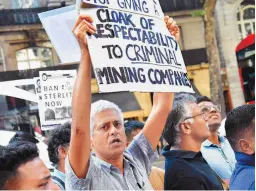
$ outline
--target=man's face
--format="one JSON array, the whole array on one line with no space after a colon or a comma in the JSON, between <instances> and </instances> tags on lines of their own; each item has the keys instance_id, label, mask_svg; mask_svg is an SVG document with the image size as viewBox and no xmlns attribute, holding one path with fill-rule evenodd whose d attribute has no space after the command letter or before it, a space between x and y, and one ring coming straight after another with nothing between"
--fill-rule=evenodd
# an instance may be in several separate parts
<instances>
[{"instance_id":1,"label":"man's face","mask_svg":"<svg viewBox=\"0 0 256 191\"><path fill-rule=\"evenodd\" d=\"M219 107L215 105L211 102L205 101L200 103L197 105L201 108L202 112L206 113L208 117L208 124L210 132L217 132L221 124L221 116L220 112L217 108Z\"/></svg>"},{"instance_id":2,"label":"man's face","mask_svg":"<svg viewBox=\"0 0 256 191\"><path fill-rule=\"evenodd\" d=\"M106 110L96 114L94 118L95 124L93 131L92 144L93 147L96 153L100 158L105 159L111 159L119 157L124 152L126 145L126 137L124 127L122 121L116 110Z\"/></svg>"},{"instance_id":3,"label":"man's face","mask_svg":"<svg viewBox=\"0 0 256 191\"><path fill-rule=\"evenodd\" d=\"M43 162L39 157L38 157L22 165L17 169L17 184L15 184L16 187L11 186L12 188L10 189L29 190L59 190L59 188L56 184L55 185L51 179L50 172Z\"/></svg>"},{"instance_id":4,"label":"man's face","mask_svg":"<svg viewBox=\"0 0 256 191\"><path fill-rule=\"evenodd\" d=\"M201 109L196 103L190 103L189 106L192 112L192 116L187 116L189 117L196 116L194 117L193 118L193 123L189 123L191 128L191 136L198 141L201 142L205 141L210 135L210 133L207 124L206 119L204 119Z\"/></svg>"}]
</instances>

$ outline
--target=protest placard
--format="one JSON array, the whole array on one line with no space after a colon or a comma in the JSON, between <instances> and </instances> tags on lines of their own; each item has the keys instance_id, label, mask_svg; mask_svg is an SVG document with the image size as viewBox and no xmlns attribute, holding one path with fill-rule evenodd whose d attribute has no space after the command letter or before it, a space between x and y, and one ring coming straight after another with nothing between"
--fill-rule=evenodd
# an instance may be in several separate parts
<instances>
[{"instance_id":1,"label":"protest placard","mask_svg":"<svg viewBox=\"0 0 256 191\"><path fill-rule=\"evenodd\" d=\"M77 13L75 5L71 5L73 6L69 6L41 13L38 14L41 21L45 30L51 41L61 61L61 63L66 63L79 62L81 53L80 48L72 32L72 29L76 21L77 17Z\"/></svg>"},{"instance_id":2,"label":"protest placard","mask_svg":"<svg viewBox=\"0 0 256 191\"><path fill-rule=\"evenodd\" d=\"M188 78L185 66L179 46L174 37L170 35L165 25L163 18L163 14L160 6L158 0L77 0L80 15L84 13L91 16L94 20L93 24L97 30L95 34L91 36L87 36L89 49L100 92L136 91L147 92L194 92ZM101 7L96 8L84 9L83 3L90 3Z\"/></svg>"},{"instance_id":3,"label":"protest placard","mask_svg":"<svg viewBox=\"0 0 256 191\"><path fill-rule=\"evenodd\" d=\"M76 70L64 70L62 71L40 71L41 97L41 103L39 103L39 109L41 124L41 130L47 130L52 129L66 122L71 121L72 115L72 109L71 105L73 89L74 84L76 76Z\"/></svg>"}]
</instances>

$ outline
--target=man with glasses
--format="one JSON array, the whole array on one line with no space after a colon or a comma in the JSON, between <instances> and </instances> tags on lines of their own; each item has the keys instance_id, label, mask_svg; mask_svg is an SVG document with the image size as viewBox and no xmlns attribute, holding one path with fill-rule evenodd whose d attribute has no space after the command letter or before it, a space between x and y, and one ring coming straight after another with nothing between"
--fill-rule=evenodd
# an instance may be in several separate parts
<instances>
[{"instance_id":1,"label":"man with glasses","mask_svg":"<svg viewBox=\"0 0 256 191\"><path fill-rule=\"evenodd\" d=\"M221 136L218 132L219 128L221 125L221 108L219 105L215 105L209 98L205 96L202 96L197 98L197 103L201 110L203 112L207 115L208 119L208 125L210 133L210 135L206 141L204 141L201 147L201 151L203 155L203 156L207 162L211 167L222 179L228 183L232 173L235 167L235 163L236 163L234 152L230 145L228 140L223 136Z\"/></svg>"},{"instance_id":2,"label":"man with glasses","mask_svg":"<svg viewBox=\"0 0 256 191\"><path fill-rule=\"evenodd\" d=\"M69 146L71 133L71 124L69 123L65 123L64 125L54 130L49 139L48 148L48 152L49 158L51 162L54 167L54 169L51 179L52 177L53 182L58 185L61 190L65 190L65 177L66 179L65 170L65 160L68 153Z\"/></svg>"},{"instance_id":3,"label":"man with glasses","mask_svg":"<svg viewBox=\"0 0 256 191\"><path fill-rule=\"evenodd\" d=\"M222 190L223 188L217 175L210 167L204 159L200 151L201 145L209 136L210 134L207 124L208 116L202 112L200 108L196 103L196 99L192 96L188 94L180 94L175 97L172 111L169 115L164 129L163 136L169 145L164 148L163 154L166 158L165 171L165 183L164 190Z\"/></svg>"}]
</instances>

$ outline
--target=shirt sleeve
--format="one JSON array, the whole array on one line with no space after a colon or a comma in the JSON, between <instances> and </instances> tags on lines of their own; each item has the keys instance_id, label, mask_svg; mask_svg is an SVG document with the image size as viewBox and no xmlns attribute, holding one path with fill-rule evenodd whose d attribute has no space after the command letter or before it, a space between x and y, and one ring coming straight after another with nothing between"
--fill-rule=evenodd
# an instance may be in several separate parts
<instances>
[{"instance_id":1,"label":"shirt sleeve","mask_svg":"<svg viewBox=\"0 0 256 191\"><path fill-rule=\"evenodd\" d=\"M66 174L65 185L66 190L90 190L90 185L93 177L95 176L99 176L99 170L95 164L93 156L91 154L89 162L89 168L86 177L83 179L78 178L72 168L69 161L69 157L66 158L65 163L65 170Z\"/></svg>"},{"instance_id":2,"label":"shirt sleeve","mask_svg":"<svg viewBox=\"0 0 256 191\"><path fill-rule=\"evenodd\" d=\"M137 135L127 149L127 150L134 158L138 160L145 169L148 175L150 174L151 170L152 164L158 157L158 156L154 151L151 144L149 142L142 132Z\"/></svg>"}]
</instances>

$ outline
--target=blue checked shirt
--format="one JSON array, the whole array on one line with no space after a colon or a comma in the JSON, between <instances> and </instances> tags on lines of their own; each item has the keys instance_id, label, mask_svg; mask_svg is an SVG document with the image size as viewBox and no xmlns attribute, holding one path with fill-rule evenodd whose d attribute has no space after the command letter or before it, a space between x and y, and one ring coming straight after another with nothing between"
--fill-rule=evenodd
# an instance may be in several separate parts
<instances>
[{"instance_id":1,"label":"blue checked shirt","mask_svg":"<svg viewBox=\"0 0 256 191\"><path fill-rule=\"evenodd\" d=\"M220 146L216 145L212 143L208 140L204 141L201 147L201 152L204 158L213 170L223 179L230 179L231 175L234 170L236 161L234 152L226 138L222 136L219 136Z\"/></svg>"},{"instance_id":2,"label":"blue checked shirt","mask_svg":"<svg viewBox=\"0 0 256 191\"><path fill-rule=\"evenodd\" d=\"M129 146L124 153L124 175L120 173L120 170L114 166L92 155L91 155L89 164L89 169L85 179L80 179L76 176L71 167L67 157L66 164L66 190L154 190L148 178L151 170L152 164L157 158L157 154L153 150L151 145L146 138L143 133L141 133L135 137L133 141Z\"/></svg>"}]
</instances>

